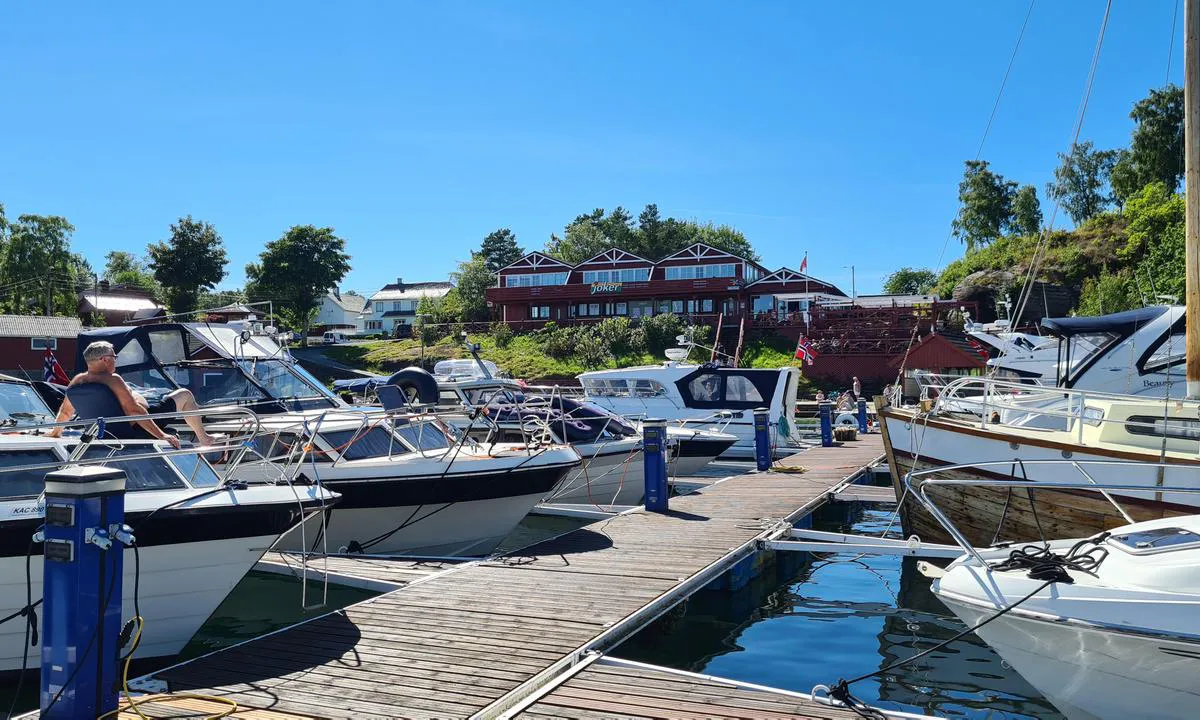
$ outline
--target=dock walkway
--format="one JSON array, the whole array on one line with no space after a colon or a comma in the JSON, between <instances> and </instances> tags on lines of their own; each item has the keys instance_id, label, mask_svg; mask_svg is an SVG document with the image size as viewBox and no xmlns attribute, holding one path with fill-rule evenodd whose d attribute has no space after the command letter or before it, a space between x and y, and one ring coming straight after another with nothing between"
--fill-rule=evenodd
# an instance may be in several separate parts
<instances>
[{"instance_id":1,"label":"dock walkway","mask_svg":"<svg viewBox=\"0 0 1200 720\"><path fill-rule=\"evenodd\" d=\"M257 709L294 717L493 717L521 712L559 717L742 717L750 708L742 704L741 714L714 707L653 706L642 694L619 692L617 675L636 671L589 667L570 675L757 550L756 542L784 523L803 517L882 454L879 436L869 435L843 446L811 449L783 463L806 471L741 475L672 501L669 514L636 512L615 517L493 560L468 563L415 579L399 589L271 634L170 667L139 680L136 687L148 692L195 692L232 698L246 711ZM771 717L849 718L843 711L808 701L809 707L789 695L790 710L772 709ZM649 678L660 684L659 702L686 703L670 685L680 679Z\"/></svg>"}]
</instances>

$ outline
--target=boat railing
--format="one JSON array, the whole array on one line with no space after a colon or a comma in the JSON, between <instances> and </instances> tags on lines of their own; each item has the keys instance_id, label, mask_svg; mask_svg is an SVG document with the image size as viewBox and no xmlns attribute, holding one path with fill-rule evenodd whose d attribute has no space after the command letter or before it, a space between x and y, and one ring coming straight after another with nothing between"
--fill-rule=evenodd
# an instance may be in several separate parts
<instances>
[{"instance_id":1,"label":"boat railing","mask_svg":"<svg viewBox=\"0 0 1200 720\"><path fill-rule=\"evenodd\" d=\"M20 429L20 435L34 439L50 437L47 433L57 430L60 434L57 439L68 442L78 441L67 460L56 463L45 463L13 466L22 471L60 468L65 464L82 465L96 465L114 461L113 457L85 458L83 454L99 440L106 447L123 447L126 442L146 445L155 449L142 453L125 453L115 459L125 461L185 455L221 455L228 458L227 465L236 467L249 449L249 443L261 430L261 420L255 412L241 407L226 408L205 409L75 420L24 425ZM236 421L240 426L237 432L222 435L211 445L174 448L156 445L164 441L150 437L139 439L105 437L113 425L134 424L150 420L161 425L165 421L185 421L191 417L202 417L207 420L219 422ZM0 472L12 472L11 468L2 468ZM223 481L230 477L226 472Z\"/></svg>"},{"instance_id":2,"label":"boat railing","mask_svg":"<svg viewBox=\"0 0 1200 720\"><path fill-rule=\"evenodd\" d=\"M1019 427L1025 430L1054 430L1074 432L1079 443L1083 444L1085 427L1117 424L1134 428L1138 431L1166 438L1166 434L1155 431L1154 424L1139 420L1109 417L1101 403L1120 402L1135 402L1148 405L1160 404L1164 410L1161 418L1167 422L1180 418L1180 410L1190 409L1192 418L1200 411L1200 401L1191 400L1155 398L1059 387L1039 386L988 377L964 377L947 384L932 406L931 414L948 413L963 413L979 416L972 422L982 430L991 426L1003 428ZM1038 425L1038 420L1050 422L1049 426Z\"/></svg>"},{"instance_id":3,"label":"boat railing","mask_svg":"<svg viewBox=\"0 0 1200 720\"><path fill-rule=\"evenodd\" d=\"M1125 483L1097 482L1087 469L1108 466L1124 468L1143 467L1165 470L1179 467L1178 463L1141 461L1105 460L1044 459L1040 460L999 460L957 464L907 472L904 478L906 493L911 493L963 550L985 568L988 563L929 495L930 488L961 486L1001 489L1058 490L1087 491L1101 494L1130 525L1136 522L1114 497L1113 493L1179 493L1200 494L1200 486L1137 485ZM1077 481L1030 481L1025 470L1030 466L1045 466L1069 468L1075 471L1081 479ZM985 470L996 467L1007 468L1013 479L983 479L972 477L943 477L956 471ZM1015 478L1015 472L1019 469L1023 477Z\"/></svg>"}]
</instances>

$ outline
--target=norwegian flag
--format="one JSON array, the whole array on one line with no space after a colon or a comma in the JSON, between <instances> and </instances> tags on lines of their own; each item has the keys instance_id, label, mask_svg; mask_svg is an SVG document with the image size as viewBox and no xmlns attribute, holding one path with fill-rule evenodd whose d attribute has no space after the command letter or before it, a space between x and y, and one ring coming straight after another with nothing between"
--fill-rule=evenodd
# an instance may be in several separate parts
<instances>
[{"instance_id":1,"label":"norwegian flag","mask_svg":"<svg viewBox=\"0 0 1200 720\"><path fill-rule=\"evenodd\" d=\"M807 339L802 334L799 338L794 357L803 361L810 366L814 364L814 360L817 354Z\"/></svg>"},{"instance_id":2,"label":"norwegian flag","mask_svg":"<svg viewBox=\"0 0 1200 720\"><path fill-rule=\"evenodd\" d=\"M47 348L44 353L43 358L43 381L56 383L62 385L67 385L71 382L69 378L51 350Z\"/></svg>"},{"instance_id":3,"label":"norwegian flag","mask_svg":"<svg viewBox=\"0 0 1200 720\"><path fill-rule=\"evenodd\" d=\"M807 270L808 262L807 253L806 253L799 267L799 272L804 274Z\"/></svg>"}]
</instances>

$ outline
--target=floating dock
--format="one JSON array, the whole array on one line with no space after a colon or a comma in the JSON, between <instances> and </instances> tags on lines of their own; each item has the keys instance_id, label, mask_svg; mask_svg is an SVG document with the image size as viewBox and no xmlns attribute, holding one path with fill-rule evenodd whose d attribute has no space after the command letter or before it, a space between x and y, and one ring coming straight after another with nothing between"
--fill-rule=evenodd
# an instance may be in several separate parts
<instances>
[{"instance_id":1,"label":"floating dock","mask_svg":"<svg viewBox=\"0 0 1200 720\"><path fill-rule=\"evenodd\" d=\"M814 509L864 476L883 453L878 434L829 448L816 447L776 463L780 472L752 473L727 479L672 501L670 513L631 511L498 558L452 565L375 561L365 558L328 558L330 572L403 587L325 615L165 669L135 681L134 689L158 695L142 710L157 717L192 717L221 709L206 701L174 698L171 693L199 693L236 700L241 710L231 717L274 719L302 717L416 717L699 718L703 717L852 718L853 712L812 701L808 696L607 658L603 654L739 563L751 563L762 542L792 523L803 524ZM294 565L281 571L297 573L296 560L285 556L268 561ZM311 563L309 573L321 567L323 559Z\"/></svg>"}]
</instances>

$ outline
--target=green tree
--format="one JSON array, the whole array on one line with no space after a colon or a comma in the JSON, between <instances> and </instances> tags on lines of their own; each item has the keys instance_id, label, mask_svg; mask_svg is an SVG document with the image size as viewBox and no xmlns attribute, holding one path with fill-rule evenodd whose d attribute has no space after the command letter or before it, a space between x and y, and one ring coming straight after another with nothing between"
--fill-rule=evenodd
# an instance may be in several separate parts
<instances>
[{"instance_id":1,"label":"green tree","mask_svg":"<svg viewBox=\"0 0 1200 720\"><path fill-rule=\"evenodd\" d=\"M883 286L885 293L901 295L908 294L924 294L930 292L937 283L937 275L931 270L924 268L903 267L888 276L885 280Z\"/></svg>"},{"instance_id":2,"label":"green tree","mask_svg":"<svg viewBox=\"0 0 1200 720\"><path fill-rule=\"evenodd\" d=\"M124 251L112 250L105 255L106 264L102 276L111 283L121 285L136 287L149 291L155 299L162 299L162 288L155 279L153 274L142 260L134 254Z\"/></svg>"},{"instance_id":3,"label":"green tree","mask_svg":"<svg viewBox=\"0 0 1200 720\"><path fill-rule=\"evenodd\" d=\"M1011 230L1020 235L1031 235L1039 233L1043 217L1036 191L1032 185L1024 185L1017 190L1014 196L1012 206L1013 213L1011 223Z\"/></svg>"},{"instance_id":4,"label":"green tree","mask_svg":"<svg viewBox=\"0 0 1200 720\"><path fill-rule=\"evenodd\" d=\"M1162 88L1151 90L1149 96L1136 103L1129 116L1136 122L1129 149L1121 154L1112 171L1112 185L1115 196L1123 203L1149 183L1162 182L1171 193L1176 190L1183 175L1184 141L1184 94L1182 89L1171 83Z\"/></svg>"},{"instance_id":5,"label":"green tree","mask_svg":"<svg viewBox=\"0 0 1200 720\"><path fill-rule=\"evenodd\" d=\"M490 315L486 301L486 290L495 285L495 275L486 267L486 262L481 253L474 256L471 260L459 263L457 271L451 275L456 284L457 294L462 304L462 320L467 322L486 321Z\"/></svg>"},{"instance_id":6,"label":"green tree","mask_svg":"<svg viewBox=\"0 0 1200 720\"><path fill-rule=\"evenodd\" d=\"M502 228L491 233L485 237L477 254L483 258L484 264L489 273L495 274L502 268L514 262L525 255L525 251L518 246L515 234L508 228Z\"/></svg>"},{"instance_id":7,"label":"green tree","mask_svg":"<svg viewBox=\"0 0 1200 720\"><path fill-rule=\"evenodd\" d=\"M1059 153L1060 165L1055 171L1055 180L1047 185L1048 195L1059 201L1076 224L1091 218L1111 205L1114 199L1108 187L1110 175L1119 153L1112 150L1096 150L1091 140L1074 144L1069 153Z\"/></svg>"},{"instance_id":8,"label":"green tree","mask_svg":"<svg viewBox=\"0 0 1200 720\"><path fill-rule=\"evenodd\" d=\"M8 312L19 314L55 314L74 315L77 307L77 291L92 284L91 269L83 258L70 251L70 237L76 228L62 216L19 215L15 222L6 222L7 241L3 248L2 278L7 293L3 304Z\"/></svg>"},{"instance_id":9,"label":"green tree","mask_svg":"<svg viewBox=\"0 0 1200 720\"><path fill-rule=\"evenodd\" d=\"M171 236L165 243L161 241L148 246L149 264L155 279L163 288L167 302L173 313L190 312L197 309L199 294L205 290L210 290L225 277L227 258L221 237L210 223L195 220L189 215L170 226Z\"/></svg>"},{"instance_id":10,"label":"green tree","mask_svg":"<svg viewBox=\"0 0 1200 720\"><path fill-rule=\"evenodd\" d=\"M546 253L570 264L577 264L615 246L599 226L589 221L577 221L566 227L563 238L553 235L546 247Z\"/></svg>"},{"instance_id":11,"label":"green tree","mask_svg":"<svg viewBox=\"0 0 1200 720\"><path fill-rule=\"evenodd\" d=\"M333 228L304 225L291 227L282 237L267 244L258 261L246 266L247 293L252 300L270 299L274 301L276 310L295 328L299 328L302 334L302 342L307 345L308 331L321 300L331 287L337 287L351 268L343 239L335 235Z\"/></svg>"},{"instance_id":12,"label":"green tree","mask_svg":"<svg viewBox=\"0 0 1200 720\"><path fill-rule=\"evenodd\" d=\"M964 176L959 186L960 209L952 225L953 234L962 241L970 252L999 238L1012 222L1014 196L1017 190L1017 183L1006 180L1000 175L991 171L987 161L970 160L965 163Z\"/></svg>"}]
</instances>

